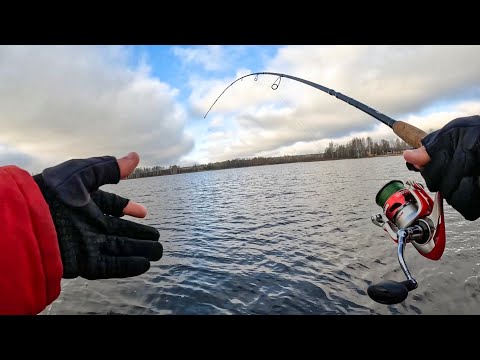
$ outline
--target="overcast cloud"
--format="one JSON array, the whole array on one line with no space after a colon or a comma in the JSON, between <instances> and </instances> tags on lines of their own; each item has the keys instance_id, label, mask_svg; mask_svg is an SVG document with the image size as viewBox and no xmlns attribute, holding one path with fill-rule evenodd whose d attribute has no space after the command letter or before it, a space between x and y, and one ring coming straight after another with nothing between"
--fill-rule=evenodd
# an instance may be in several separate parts
<instances>
[{"instance_id":1,"label":"overcast cloud","mask_svg":"<svg viewBox=\"0 0 480 360\"><path fill-rule=\"evenodd\" d=\"M0 46L0 144L30 156L44 159L46 163L53 164L74 157L86 157L104 155L121 156L134 149L142 155L142 164L172 163L182 155L189 152L193 145L193 138L185 132L185 110L175 100L177 90L169 84L163 83L150 75L148 67L141 64L129 65L130 53L122 47L59 46ZM1 158L2 164L16 160L5 155Z\"/></svg>"},{"instance_id":2,"label":"overcast cloud","mask_svg":"<svg viewBox=\"0 0 480 360\"><path fill-rule=\"evenodd\" d=\"M426 131L437 129L456 117L480 114L480 46L276 46L167 46L153 48L162 50L162 55L145 48L116 46L0 46L0 165L15 163L33 173L67 159L105 155L122 156L130 151L140 152L142 166L202 163L257 156L273 156L322 152L331 140L341 145L353 137L396 138L391 129L359 110L323 92L283 77L277 91L270 88L277 79L273 76L248 77L236 83L223 94L205 119L204 115L215 100L230 83L242 75L258 71L280 72L307 79L343 93L395 119L408 122Z\"/></svg>"}]
</instances>

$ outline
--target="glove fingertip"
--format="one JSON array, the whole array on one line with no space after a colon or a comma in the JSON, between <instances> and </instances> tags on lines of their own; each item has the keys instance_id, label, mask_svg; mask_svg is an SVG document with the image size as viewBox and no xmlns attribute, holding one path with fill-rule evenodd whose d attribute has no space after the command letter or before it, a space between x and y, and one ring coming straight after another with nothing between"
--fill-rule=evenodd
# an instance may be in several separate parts
<instances>
[{"instance_id":1,"label":"glove fingertip","mask_svg":"<svg viewBox=\"0 0 480 360\"><path fill-rule=\"evenodd\" d=\"M154 240L158 241L160 238L160 233L156 228L152 227L152 232L153 240Z\"/></svg>"},{"instance_id":2,"label":"glove fingertip","mask_svg":"<svg viewBox=\"0 0 480 360\"><path fill-rule=\"evenodd\" d=\"M161 243L159 242L153 244L152 249L150 260L153 261L157 261L161 259L163 255L163 247Z\"/></svg>"},{"instance_id":3,"label":"glove fingertip","mask_svg":"<svg viewBox=\"0 0 480 360\"><path fill-rule=\"evenodd\" d=\"M143 257L133 257L135 258L131 258L128 268L124 271L123 277L131 277L138 276L147 272L150 268L150 262L147 258Z\"/></svg>"}]
</instances>

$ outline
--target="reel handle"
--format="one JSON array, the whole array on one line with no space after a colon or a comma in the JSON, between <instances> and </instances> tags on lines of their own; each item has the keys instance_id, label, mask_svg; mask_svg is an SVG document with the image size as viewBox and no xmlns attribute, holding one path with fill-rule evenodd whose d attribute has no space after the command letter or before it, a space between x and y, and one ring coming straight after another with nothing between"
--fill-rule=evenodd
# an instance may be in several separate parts
<instances>
[{"instance_id":1,"label":"reel handle","mask_svg":"<svg viewBox=\"0 0 480 360\"><path fill-rule=\"evenodd\" d=\"M412 125L402 121L397 121L393 124L392 128L395 134L398 136L408 144L414 148L418 148L422 146L421 140L428 134L426 132Z\"/></svg>"},{"instance_id":2,"label":"reel handle","mask_svg":"<svg viewBox=\"0 0 480 360\"><path fill-rule=\"evenodd\" d=\"M407 280L405 280L400 283L403 284L408 291L411 291L417 288L418 287L418 283L415 281Z\"/></svg>"},{"instance_id":3,"label":"reel handle","mask_svg":"<svg viewBox=\"0 0 480 360\"><path fill-rule=\"evenodd\" d=\"M412 276L405 262L404 255L405 246L409 241L422 239L424 235L424 230L420 225L415 225L405 229L398 230L397 237L398 246L397 249L397 254L399 263L407 279L401 282L390 280L384 280L379 283L370 285L367 290L369 297L373 300L382 304L392 305L403 302L407 297L409 292L417 288L418 287L418 283Z\"/></svg>"}]
</instances>

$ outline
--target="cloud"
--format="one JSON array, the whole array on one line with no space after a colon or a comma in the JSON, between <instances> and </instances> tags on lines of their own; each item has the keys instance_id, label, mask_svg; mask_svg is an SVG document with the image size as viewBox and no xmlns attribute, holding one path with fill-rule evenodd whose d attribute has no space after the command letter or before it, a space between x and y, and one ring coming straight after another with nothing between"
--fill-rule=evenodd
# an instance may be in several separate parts
<instances>
[{"instance_id":1,"label":"cloud","mask_svg":"<svg viewBox=\"0 0 480 360\"><path fill-rule=\"evenodd\" d=\"M480 89L480 73L477 66L480 61L480 46L287 46L280 48L273 58L262 66L263 71L279 72L303 78L333 89L359 101L397 120L405 121L425 130L436 128L462 114L469 115L478 114L480 109L480 99L473 97ZM284 152L318 152L318 148L327 145L330 140L348 139L359 134L370 134L374 136L395 136L390 129L369 115L344 102L316 89L283 77L278 89L274 91L269 87L278 79L273 76L261 75L255 82L253 76L245 78L228 89L218 100L208 116L214 116L219 124L221 118L228 119L224 124L235 124L228 129L233 132L231 137L209 142L202 150L218 161L227 159L258 154L280 154ZM193 107L204 114L213 102L231 82L251 71L240 68L233 76L214 79L196 80L190 99Z\"/></svg>"},{"instance_id":2,"label":"cloud","mask_svg":"<svg viewBox=\"0 0 480 360\"><path fill-rule=\"evenodd\" d=\"M222 126L224 123L224 119L221 117L215 117L210 121L209 126L210 128L214 128Z\"/></svg>"},{"instance_id":3,"label":"cloud","mask_svg":"<svg viewBox=\"0 0 480 360\"><path fill-rule=\"evenodd\" d=\"M50 166L55 163L55 159L47 156L38 156L30 154L20 151L16 148L0 144L0 167L5 166L12 165L17 166L33 174L39 173L45 168Z\"/></svg>"},{"instance_id":4,"label":"cloud","mask_svg":"<svg viewBox=\"0 0 480 360\"><path fill-rule=\"evenodd\" d=\"M189 47L183 46L173 46L172 51L173 55L179 59L182 65L190 71L194 70L194 77L203 71L221 73L234 71L240 63L247 68L250 64L256 64L260 59L264 59L269 53L273 51L274 46L242 45L209 45L205 46L193 46Z\"/></svg>"},{"instance_id":5,"label":"cloud","mask_svg":"<svg viewBox=\"0 0 480 360\"><path fill-rule=\"evenodd\" d=\"M371 137L375 142L383 139L390 140L398 138L388 126L378 123L371 128L354 130L345 133L330 137L317 136L308 131L301 125L293 125L289 128L267 131L263 130L259 133L240 127L240 130L227 133L219 131L211 135L207 144L203 149L203 153L208 153L212 162L238 158L250 158L256 156L276 156L306 154L323 152L331 140L338 145L345 144L353 137L364 138ZM439 129L451 120L461 117L470 116L474 114L480 114L480 102L468 101L454 104L445 111L433 112L425 116L411 115L402 120L428 132ZM295 141L291 139L305 139Z\"/></svg>"},{"instance_id":6,"label":"cloud","mask_svg":"<svg viewBox=\"0 0 480 360\"><path fill-rule=\"evenodd\" d=\"M221 69L225 66L224 55L224 50L222 46L218 45L209 45L211 46L193 47L174 47L173 50L174 55L178 56L184 63L189 64L198 64L202 66L207 70L213 71Z\"/></svg>"},{"instance_id":7,"label":"cloud","mask_svg":"<svg viewBox=\"0 0 480 360\"><path fill-rule=\"evenodd\" d=\"M132 150L141 154L141 166L210 162L245 157L321 152L331 141L342 143L354 136L395 137L391 129L356 108L321 91L283 77L277 90L272 90L271 85L279 79L273 76L246 77L232 86L219 98L205 120L204 115L212 104L231 82L253 71L269 71L289 74L319 83L360 101L397 120L403 120L427 131L437 128L456 117L480 114L480 73L476 70L480 59L480 46L328 46L267 47L251 46L214 46L174 47L174 53L184 66L182 72L190 77L186 83L192 93L179 96L179 89L156 78L146 55L140 58L133 48L118 46L0 46L0 142L4 147L1 157L2 162L16 161L34 172L71 158L105 155L122 156ZM188 99L188 104L180 104L180 97Z\"/></svg>"},{"instance_id":8,"label":"cloud","mask_svg":"<svg viewBox=\"0 0 480 360\"><path fill-rule=\"evenodd\" d=\"M179 91L151 76L149 67L143 59L137 67L131 67L132 55L129 48L114 46L0 46L0 142L32 158L48 159L49 166L69 158L107 155L122 156L130 151L138 151L141 156L141 166L162 165L172 164L193 148L193 139L184 132L186 120L185 111L175 100ZM39 163L32 160L32 170L38 171Z\"/></svg>"},{"instance_id":9,"label":"cloud","mask_svg":"<svg viewBox=\"0 0 480 360\"><path fill-rule=\"evenodd\" d=\"M10 165L15 165L24 168L31 166L35 159L29 155L4 146L0 146L0 167Z\"/></svg>"}]
</instances>

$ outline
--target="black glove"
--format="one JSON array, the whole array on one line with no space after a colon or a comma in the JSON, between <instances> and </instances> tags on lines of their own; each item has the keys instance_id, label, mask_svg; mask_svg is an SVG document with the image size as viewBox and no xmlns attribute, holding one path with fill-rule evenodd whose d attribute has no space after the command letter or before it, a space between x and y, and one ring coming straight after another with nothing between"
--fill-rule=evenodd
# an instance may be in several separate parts
<instances>
[{"instance_id":1,"label":"black glove","mask_svg":"<svg viewBox=\"0 0 480 360\"><path fill-rule=\"evenodd\" d=\"M468 220L476 220L480 215L480 189L479 185L480 165L480 116L474 116L458 118L451 121L442 128L427 135L422 142L431 160L420 172L425 181L428 188L431 192L440 192L448 203ZM407 163L407 167L411 170L417 170Z\"/></svg>"},{"instance_id":2,"label":"black glove","mask_svg":"<svg viewBox=\"0 0 480 360\"><path fill-rule=\"evenodd\" d=\"M155 228L118 218L123 215L122 211L128 203L128 199L97 189L104 184L117 184L120 180L120 171L116 158L108 156L70 160L45 170L34 178L50 208L57 233L64 271L63 278L74 278L78 276L88 279L124 278L142 274L150 268L150 261L158 261L162 256L163 248L159 240L160 234Z\"/></svg>"}]
</instances>

